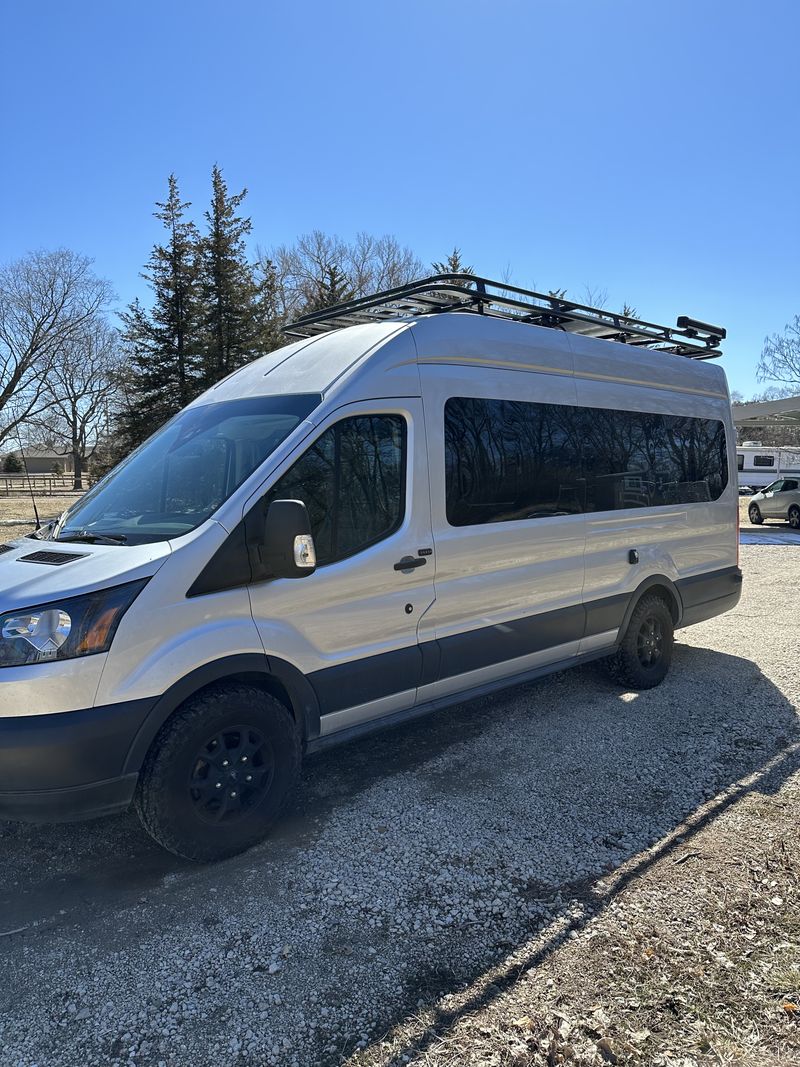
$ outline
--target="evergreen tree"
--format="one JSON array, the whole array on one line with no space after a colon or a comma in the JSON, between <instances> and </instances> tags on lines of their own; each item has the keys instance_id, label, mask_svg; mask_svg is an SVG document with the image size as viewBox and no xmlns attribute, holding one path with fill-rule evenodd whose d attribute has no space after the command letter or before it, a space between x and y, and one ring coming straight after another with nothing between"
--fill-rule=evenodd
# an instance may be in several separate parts
<instances>
[{"instance_id":1,"label":"evergreen tree","mask_svg":"<svg viewBox=\"0 0 800 1067\"><path fill-rule=\"evenodd\" d=\"M347 276L336 263L330 263L323 268L319 277L314 280L314 290L304 306L302 314L310 314L324 310L334 305L352 299L355 294Z\"/></svg>"},{"instance_id":2,"label":"evergreen tree","mask_svg":"<svg viewBox=\"0 0 800 1067\"><path fill-rule=\"evenodd\" d=\"M269 258L259 257L253 269L257 290L255 305L255 321L258 331L260 355L285 345L286 339L281 333L281 329L286 321L285 308L285 299L276 264Z\"/></svg>"},{"instance_id":3,"label":"evergreen tree","mask_svg":"<svg viewBox=\"0 0 800 1067\"><path fill-rule=\"evenodd\" d=\"M432 269L435 274L466 274L475 275L474 267L465 265L462 259L459 247L454 247L452 251L444 261L434 261L432 264Z\"/></svg>"},{"instance_id":4,"label":"evergreen tree","mask_svg":"<svg viewBox=\"0 0 800 1067\"><path fill-rule=\"evenodd\" d=\"M121 316L124 326L122 340L129 357L124 384L125 401L120 427L126 448L136 446L202 391L202 322L199 280L199 237L195 224L184 217L190 203L181 201L175 175L169 175L167 201L156 205L158 209L153 215L164 224L167 234L166 243L154 246L143 275L153 291L154 303L149 311L136 299Z\"/></svg>"},{"instance_id":5,"label":"evergreen tree","mask_svg":"<svg viewBox=\"0 0 800 1067\"><path fill-rule=\"evenodd\" d=\"M247 193L246 188L237 194L230 194L219 167L215 165L212 172L212 199L210 208L205 215L209 229L201 241L205 339L204 379L208 387L239 367L277 346L277 274L271 264L259 276L246 257L245 237L251 232L251 220L237 213Z\"/></svg>"},{"instance_id":6,"label":"evergreen tree","mask_svg":"<svg viewBox=\"0 0 800 1067\"><path fill-rule=\"evenodd\" d=\"M13 452L6 455L3 461L2 468L3 472L7 474L15 474L22 473L24 469L21 461L17 454Z\"/></svg>"}]
</instances>

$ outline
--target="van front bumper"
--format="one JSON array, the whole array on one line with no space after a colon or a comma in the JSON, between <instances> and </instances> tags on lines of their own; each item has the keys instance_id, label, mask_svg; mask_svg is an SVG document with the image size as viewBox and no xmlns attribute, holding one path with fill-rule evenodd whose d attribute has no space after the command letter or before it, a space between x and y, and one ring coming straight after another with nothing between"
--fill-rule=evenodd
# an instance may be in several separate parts
<instances>
[{"instance_id":1,"label":"van front bumper","mask_svg":"<svg viewBox=\"0 0 800 1067\"><path fill-rule=\"evenodd\" d=\"M134 739L155 702L153 698L63 713L0 718L0 819L53 822L90 818L123 810L131 803L139 774L125 766Z\"/></svg>"}]
</instances>

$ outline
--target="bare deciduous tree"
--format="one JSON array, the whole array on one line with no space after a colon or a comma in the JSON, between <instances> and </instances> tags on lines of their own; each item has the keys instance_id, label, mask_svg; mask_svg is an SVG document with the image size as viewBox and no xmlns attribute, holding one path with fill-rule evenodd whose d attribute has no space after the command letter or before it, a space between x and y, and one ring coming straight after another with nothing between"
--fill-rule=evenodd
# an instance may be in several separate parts
<instances>
[{"instance_id":1,"label":"bare deciduous tree","mask_svg":"<svg viewBox=\"0 0 800 1067\"><path fill-rule=\"evenodd\" d=\"M584 287L580 302L590 307L598 309L603 309L606 305L608 301L608 290L599 286L593 286L586 284Z\"/></svg>"},{"instance_id":2,"label":"bare deciduous tree","mask_svg":"<svg viewBox=\"0 0 800 1067\"><path fill-rule=\"evenodd\" d=\"M50 366L46 382L47 410L33 423L43 437L61 444L73 457L74 490L83 489L83 475L87 464L108 428L110 404L117 388L116 373L119 364L118 335L103 319L96 319L68 337L61 343Z\"/></svg>"},{"instance_id":3,"label":"bare deciduous tree","mask_svg":"<svg viewBox=\"0 0 800 1067\"><path fill-rule=\"evenodd\" d=\"M310 307L319 308L321 298L329 287L332 272L342 283L341 287L356 297L407 283L426 274L423 265L410 249L404 247L391 235L376 237L361 231L350 244L338 237L316 230L301 236L294 245L279 247L268 253L258 250L259 261L274 270L278 289L283 295L282 317L287 320L297 316Z\"/></svg>"},{"instance_id":4,"label":"bare deciduous tree","mask_svg":"<svg viewBox=\"0 0 800 1067\"><path fill-rule=\"evenodd\" d=\"M782 334L774 334L766 338L757 369L758 381L773 381L789 387L789 394L800 391L800 316L795 316L792 322L787 325Z\"/></svg>"},{"instance_id":5,"label":"bare deciduous tree","mask_svg":"<svg viewBox=\"0 0 800 1067\"><path fill-rule=\"evenodd\" d=\"M21 424L35 419L51 402L52 398L47 386L49 374L58 351L71 341L109 302L112 294L108 283L94 275L89 259L68 249L32 253L0 269L0 443L19 432Z\"/></svg>"}]
</instances>

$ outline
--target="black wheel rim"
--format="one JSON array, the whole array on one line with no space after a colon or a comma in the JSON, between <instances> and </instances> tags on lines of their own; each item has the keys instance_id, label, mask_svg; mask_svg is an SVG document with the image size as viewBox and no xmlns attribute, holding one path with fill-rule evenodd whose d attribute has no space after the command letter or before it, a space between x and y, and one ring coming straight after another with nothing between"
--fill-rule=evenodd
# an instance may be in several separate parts
<instances>
[{"instance_id":1,"label":"black wheel rim","mask_svg":"<svg viewBox=\"0 0 800 1067\"><path fill-rule=\"evenodd\" d=\"M189 778L189 793L195 810L204 820L214 824L230 824L245 818L267 795L274 779L275 765L272 747L259 731L246 725L236 725L218 732L203 745L193 762Z\"/></svg>"},{"instance_id":2,"label":"black wheel rim","mask_svg":"<svg viewBox=\"0 0 800 1067\"><path fill-rule=\"evenodd\" d=\"M659 663L663 655L664 631L660 620L654 616L648 616L643 621L637 635L637 655L641 666L647 669L651 669Z\"/></svg>"}]
</instances>

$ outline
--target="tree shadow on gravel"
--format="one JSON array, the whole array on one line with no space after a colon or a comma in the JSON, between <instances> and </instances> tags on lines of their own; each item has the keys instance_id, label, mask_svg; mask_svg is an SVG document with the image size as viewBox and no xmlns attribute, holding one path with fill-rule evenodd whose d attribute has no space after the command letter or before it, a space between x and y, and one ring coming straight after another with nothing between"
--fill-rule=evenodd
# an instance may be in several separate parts
<instances>
[{"instance_id":1,"label":"tree shadow on gravel","mask_svg":"<svg viewBox=\"0 0 800 1067\"><path fill-rule=\"evenodd\" d=\"M125 908L145 897L154 907L138 924L136 937L158 932L159 913L191 901L199 888L223 885L228 914L253 903L255 889L246 872L271 871L257 880L257 890L276 910L275 928L299 929L303 922L336 930L304 979L332 1004L371 997L369 1013L382 1033L447 993L470 988L469 1001L456 1012L439 1009L432 1029L392 1056L393 1066L437 1041L462 1015L486 1005L526 971L535 967L646 869L749 792L772 793L800 766L800 726L795 708L752 661L678 643L672 673L658 690L624 695L594 667L576 669L453 708L314 757L306 766L303 791L270 842L216 867L194 867L168 856L151 843L132 816L65 826L0 825L2 930L79 921L94 950L107 948L103 926L114 927ZM315 849L328 873L338 863L335 842L346 840L351 824L361 836L360 858L343 859L339 879L358 878L374 864L404 864L424 871L441 824L458 868L475 869L478 887L487 869L515 890L511 906L496 913L480 911L479 921L447 921L447 885L403 887L405 906L423 908L431 923L418 929L396 929L388 897L386 915L371 926L357 904L326 903L327 912L296 914L293 886L314 884L305 858ZM356 1038L327 1032L302 1063L338 1063L352 1051ZM561 916L569 921L529 955L523 948ZM346 966L348 937L356 944L362 966L356 977ZM382 983L386 968L410 961L391 988ZM378 826L392 815L382 802L397 797L397 822ZM14 951L14 936L0 940L0 951ZM405 822L402 816L413 808L420 818ZM496 968L513 953L513 966Z\"/></svg>"},{"instance_id":2,"label":"tree shadow on gravel","mask_svg":"<svg viewBox=\"0 0 800 1067\"><path fill-rule=\"evenodd\" d=\"M421 968L416 982L412 984L412 995L418 998L418 990L424 990L426 1004L431 1005L455 989L470 991L454 1010L438 1005L434 1010L434 1016L381 1061L382 1067L401 1067L439 1042L462 1020L488 1007L511 988L525 975L536 969L610 905L618 895L660 861L677 851L676 863L691 855L691 840L734 804L751 794L775 795L785 780L800 769L800 741L781 749L759 769L726 787L715 797L685 819L640 858L622 862L622 869L594 878L580 879L562 886L562 896L568 897L562 910L567 920L551 932L542 933L541 924L529 926L528 937L502 943L498 964L465 980L442 966ZM536 938L536 945L520 953L526 941ZM407 1015L396 1019L385 1031L408 1020ZM503 956L513 957L504 965Z\"/></svg>"}]
</instances>

